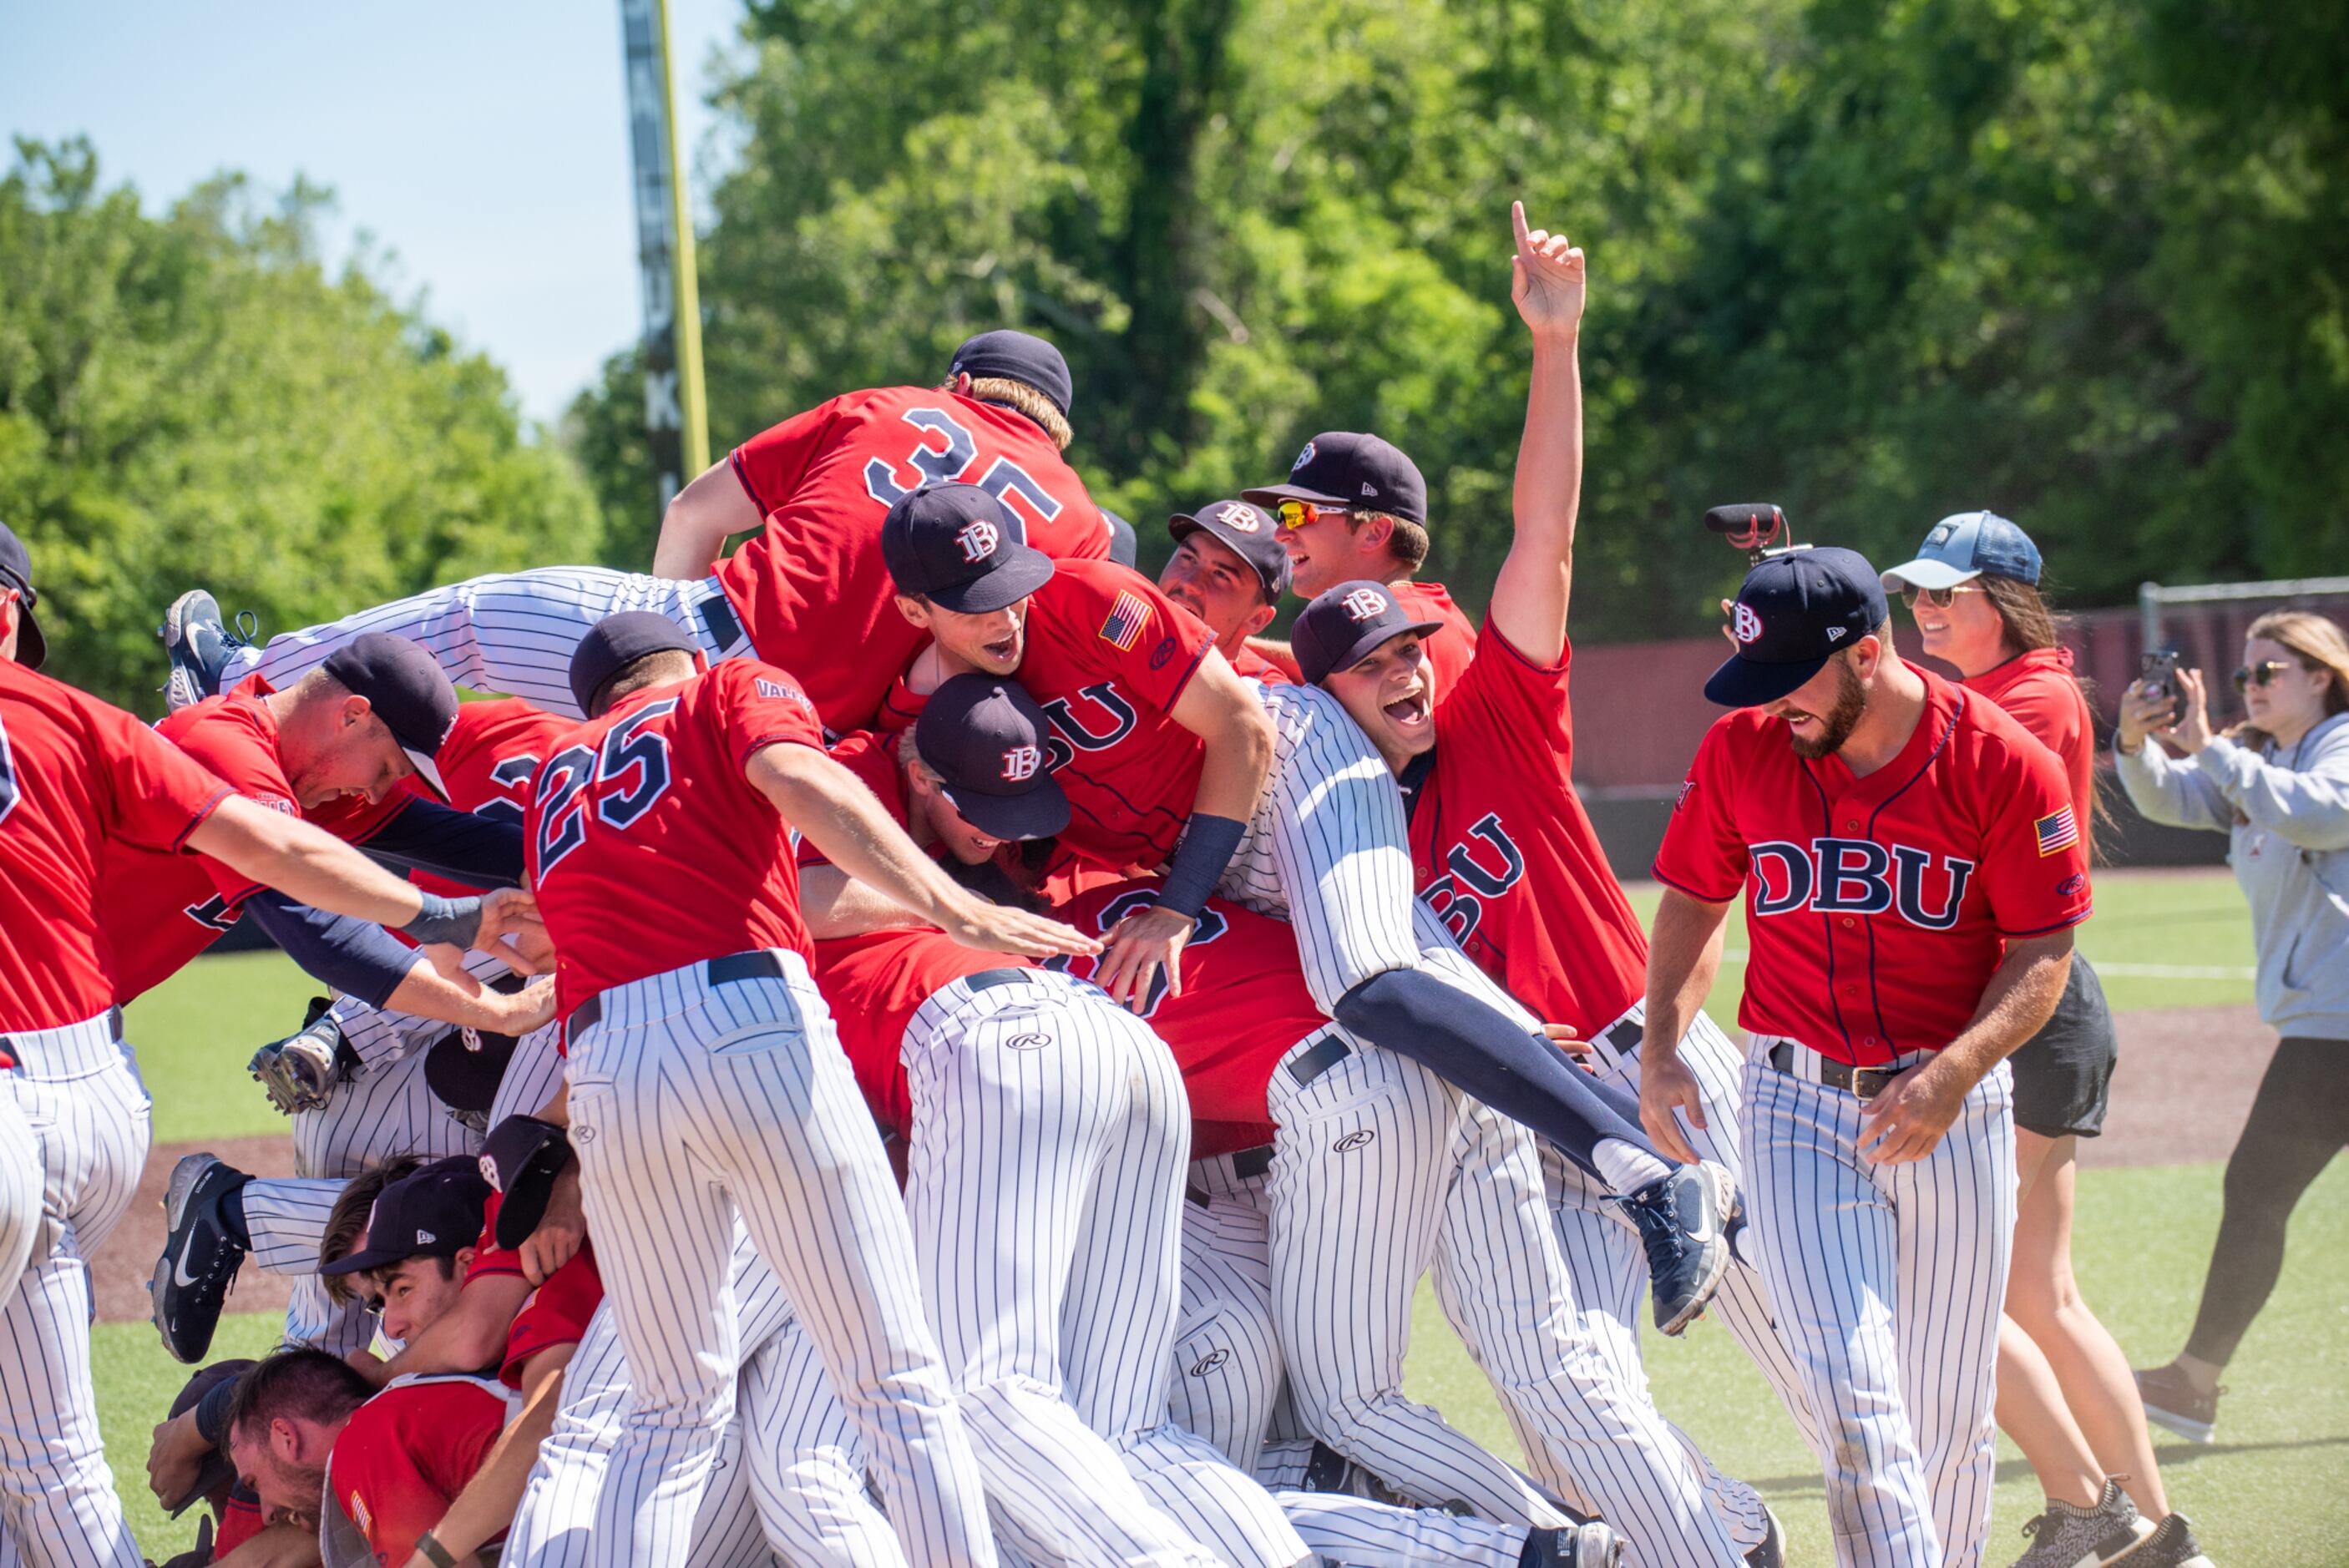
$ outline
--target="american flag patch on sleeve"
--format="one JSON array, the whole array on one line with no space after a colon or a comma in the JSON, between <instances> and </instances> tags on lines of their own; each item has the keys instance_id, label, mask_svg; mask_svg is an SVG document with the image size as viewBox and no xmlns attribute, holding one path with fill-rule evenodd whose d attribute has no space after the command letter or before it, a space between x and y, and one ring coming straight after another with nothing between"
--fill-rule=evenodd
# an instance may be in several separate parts
<instances>
[{"instance_id":1,"label":"american flag patch on sleeve","mask_svg":"<svg viewBox=\"0 0 2349 1568\"><path fill-rule=\"evenodd\" d=\"M1132 651L1136 645L1148 615L1148 604L1140 595L1131 591L1121 591L1099 631L1100 638L1123 651Z\"/></svg>"},{"instance_id":2,"label":"american flag patch on sleeve","mask_svg":"<svg viewBox=\"0 0 2349 1568\"><path fill-rule=\"evenodd\" d=\"M2044 857L2057 853L2078 843L2079 834L2074 810L2068 806L2054 813L2037 819L2034 823L2040 856Z\"/></svg>"}]
</instances>

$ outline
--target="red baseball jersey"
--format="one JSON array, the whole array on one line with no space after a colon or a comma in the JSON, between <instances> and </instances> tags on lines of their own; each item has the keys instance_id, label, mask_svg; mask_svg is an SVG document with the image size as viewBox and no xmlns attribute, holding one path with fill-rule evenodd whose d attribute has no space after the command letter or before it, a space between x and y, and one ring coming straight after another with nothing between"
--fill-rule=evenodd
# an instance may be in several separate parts
<instances>
[{"instance_id":1,"label":"red baseball jersey","mask_svg":"<svg viewBox=\"0 0 2349 1568\"><path fill-rule=\"evenodd\" d=\"M117 923L98 917L105 864L116 846L177 860L186 841L232 792L222 780L126 713L9 660L0 659L0 1034L62 1027L97 1017L117 1001L121 966Z\"/></svg>"},{"instance_id":2,"label":"red baseball jersey","mask_svg":"<svg viewBox=\"0 0 2349 1568\"><path fill-rule=\"evenodd\" d=\"M2090 833L2094 817L2096 747L2089 705L2075 674L2070 650L2060 647L2028 651L1988 671L1958 683L1994 702L2057 756L2064 767L2075 812L2083 834Z\"/></svg>"},{"instance_id":3,"label":"red baseball jersey","mask_svg":"<svg viewBox=\"0 0 2349 1568\"><path fill-rule=\"evenodd\" d=\"M1409 581L1388 585L1399 606L1419 619L1443 622L1445 630L1428 635L1423 642L1426 660L1435 673L1438 697L1464 679L1477 645L1478 632L1453 600L1446 588L1440 583Z\"/></svg>"},{"instance_id":4,"label":"red baseball jersey","mask_svg":"<svg viewBox=\"0 0 2349 1568\"><path fill-rule=\"evenodd\" d=\"M437 1523L482 1464L508 1418L510 1401L500 1387L481 1379L463 1377L432 1377L395 1382L357 1408L335 1440L328 1466L334 1501L366 1538L379 1564L402 1564L412 1553L418 1536Z\"/></svg>"},{"instance_id":5,"label":"red baseball jersey","mask_svg":"<svg viewBox=\"0 0 2349 1568\"><path fill-rule=\"evenodd\" d=\"M798 879L790 826L744 771L751 755L772 744L823 745L816 714L791 676L758 661L738 658L687 681L630 694L600 717L573 728L533 780L525 821L526 855L543 920L555 945L558 1006L564 1016L597 992L701 960L754 949L811 949L797 901Z\"/></svg>"},{"instance_id":6,"label":"red baseball jersey","mask_svg":"<svg viewBox=\"0 0 2349 1568\"><path fill-rule=\"evenodd\" d=\"M910 1130L910 1099L901 1057L905 1028L915 1014L934 994L958 979L989 970L1026 966L1021 958L964 947L936 929L906 927L816 943L814 975L869 1107L883 1130L905 1136Z\"/></svg>"},{"instance_id":7,"label":"red baseball jersey","mask_svg":"<svg viewBox=\"0 0 2349 1568\"><path fill-rule=\"evenodd\" d=\"M231 1491L216 1516L218 1522L212 1542L213 1561L222 1559L262 1532L265 1525L257 1496L239 1485Z\"/></svg>"},{"instance_id":8,"label":"red baseball jersey","mask_svg":"<svg viewBox=\"0 0 2349 1568\"><path fill-rule=\"evenodd\" d=\"M511 1326L498 1377L506 1386L520 1390L522 1368L532 1357L554 1346L578 1343L603 1292L591 1240L524 1300ZM466 1274L466 1284L488 1275L526 1276L518 1253L498 1247L494 1229L502 1194L492 1191L485 1203L482 1231Z\"/></svg>"},{"instance_id":9,"label":"red baseball jersey","mask_svg":"<svg viewBox=\"0 0 2349 1568\"><path fill-rule=\"evenodd\" d=\"M1739 1021L1752 1032L1791 1037L1838 1061L1873 1067L1908 1051L1942 1048L1968 1025L2008 940L2057 931L2086 919L2093 907L2083 832L2057 758L1993 704L1921 669L1927 708L1903 751L1868 776L1856 778L1839 756L1807 761L1794 753L1785 722L1747 708L1719 718L1702 742L1667 829L1654 874L1701 901L1723 903L1746 892L1750 950Z\"/></svg>"},{"instance_id":10,"label":"red baseball jersey","mask_svg":"<svg viewBox=\"0 0 2349 1568\"><path fill-rule=\"evenodd\" d=\"M1099 864L1118 869L1157 869L1169 858L1191 812L1201 770L1202 743L1169 716L1203 661L1214 651L1214 636L1203 622L1166 599L1147 578L1111 562L1061 562L1052 579L1030 599L1024 654L1016 677L1049 715L1055 733L1050 767L1072 807L1070 823L1058 837L1061 848ZM911 696L900 680L884 708L884 724L901 728L918 716L924 698Z\"/></svg>"},{"instance_id":11,"label":"red baseball jersey","mask_svg":"<svg viewBox=\"0 0 2349 1568\"><path fill-rule=\"evenodd\" d=\"M1415 890L1485 972L1545 1020L1571 1026L1584 1037L1619 1018L1644 993L1646 942L1571 781L1574 739L1568 693L1570 645L1552 668L1533 664L1488 623L1458 683L1438 684L1433 761L1412 804L1411 835Z\"/></svg>"},{"instance_id":12,"label":"red baseball jersey","mask_svg":"<svg viewBox=\"0 0 2349 1568\"><path fill-rule=\"evenodd\" d=\"M1294 665L1286 666L1276 663L1252 646L1244 644L1239 654L1229 661L1236 673L1244 677L1269 683L1294 683L1296 679Z\"/></svg>"},{"instance_id":13,"label":"red baseball jersey","mask_svg":"<svg viewBox=\"0 0 2349 1568\"><path fill-rule=\"evenodd\" d=\"M104 863L101 906L119 955L117 1001L125 1005L181 969L237 923L243 901L260 886L222 861L118 841L109 844ZM272 689L256 676L228 693L186 707L162 720L156 731L238 793L263 806L299 819L303 814L278 756L277 723L263 700Z\"/></svg>"},{"instance_id":14,"label":"red baseball jersey","mask_svg":"<svg viewBox=\"0 0 2349 1568\"><path fill-rule=\"evenodd\" d=\"M960 480L996 493L1023 523L1028 544L1055 558L1105 559L1111 533L1081 482L1041 428L1014 410L934 389L897 387L845 394L769 429L734 449L732 471L767 521L718 571L719 582L761 660L812 675L805 689L824 723L837 732L869 727L895 676L927 639L898 612L878 543L883 519L895 501L926 483Z\"/></svg>"},{"instance_id":15,"label":"red baseball jersey","mask_svg":"<svg viewBox=\"0 0 2349 1568\"><path fill-rule=\"evenodd\" d=\"M1286 923L1252 913L1219 897L1210 899L1180 958L1183 991L1170 995L1163 974L1156 979L1143 1016L1170 1047L1183 1071L1195 1123L1238 1124L1265 1129L1266 1136L1230 1145L1239 1149L1269 1140L1266 1085L1282 1056L1327 1023L1305 985L1294 934ZM1089 891L1052 913L1086 934L1106 935L1128 913L1154 903L1159 889L1155 880L1141 879ZM1090 979L1100 961L1094 956L1048 959L1049 965Z\"/></svg>"}]
</instances>

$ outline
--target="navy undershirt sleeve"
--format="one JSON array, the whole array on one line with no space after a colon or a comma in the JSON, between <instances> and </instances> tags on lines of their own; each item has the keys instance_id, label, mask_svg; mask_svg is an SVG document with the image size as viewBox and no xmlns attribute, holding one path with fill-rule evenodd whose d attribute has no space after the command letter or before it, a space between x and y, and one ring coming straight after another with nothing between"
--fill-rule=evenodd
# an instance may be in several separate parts
<instances>
[{"instance_id":1,"label":"navy undershirt sleeve","mask_svg":"<svg viewBox=\"0 0 2349 1568\"><path fill-rule=\"evenodd\" d=\"M245 907L267 935L309 975L344 994L380 1008L414 967L419 954L394 939L382 927L355 918L321 912L297 903L273 890L264 890L247 899Z\"/></svg>"},{"instance_id":2,"label":"navy undershirt sleeve","mask_svg":"<svg viewBox=\"0 0 2349 1568\"><path fill-rule=\"evenodd\" d=\"M520 886L523 877L523 837L520 823L456 810L443 804L419 799L411 800L357 847L371 856L402 868L424 871L466 886L482 889Z\"/></svg>"}]
</instances>

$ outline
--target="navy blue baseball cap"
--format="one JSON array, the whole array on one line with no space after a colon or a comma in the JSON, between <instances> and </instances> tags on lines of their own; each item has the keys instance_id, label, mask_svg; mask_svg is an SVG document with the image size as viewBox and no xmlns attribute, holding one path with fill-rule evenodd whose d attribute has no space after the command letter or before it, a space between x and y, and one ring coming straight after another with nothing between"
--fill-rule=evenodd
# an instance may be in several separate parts
<instances>
[{"instance_id":1,"label":"navy blue baseball cap","mask_svg":"<svg viewBox=\"0 0 2349 1568\"><path fill-rule=\"evenodd\" d=\"M1032 696L1016 682L981 675L964 675L945 681L929 698L915 726L915 743L921 758L940 777L942 790L966 822L992 838L1011 841L1037 839L1059 833L1070 821L1071 805L1050 769L1050 719Z\"/></svg>"},{"instance_id":2,"label":"navy blue baseball cap","mask_svg":"<svg viewBox=\"0 0 2349 1568\"><path fill-rule=\"evenodd\" d=\"M367 633L330 654L320 668L350 693L367 698L375 716L384 723L414 768L445 799L447 793L435 758L453 731L460 707L450 680L426 649L409 639L387 633Z\"/></svg>"},{"instance_id":3,"label":"navy blue baseball cap","mask_svg":"<svg viewBox=\"0 0 2349 1568\"><path fill-rule=\"evenodd\" d=\"M1304 445L1284 483L1243 490L1242 499L1274 511L1283 500L1299 500L1323 506L1384 512L1423 526L1426 521L1426 489L1423 474L1408 456L1376 435L1335 430L1317 435Z\"/></svg>"},{"instance_id":4,"label":"navy blue baseball cap","mask_svg":"<svg viewBox=\"0 0 2349 1568\"><path fill-rule=\"evenodd\" d=\"M1043 394L1066 417L1072 398L1071 377L1064 357L1053 345L1030 334L1011 329L998 329L969 337L955 351L948 376L968 374L975 378L998 377L1017 381Z\"/></svg>"},{"instance_id":5,"label":"navy blue baseball cap","mask_svg":"<svg viewBox=\"0 0 2349 1568\"><path fill-rule=\"evenodd\" d=\"M928 484L895 502L884 520L880 542L885 562L899 593L924 598L953 613L981 614L1000 610L1033 593L1054 575L1051 559L1027 544L1022 521L996 495L969 484Z\"/></svg>"},{"instance_id":6,"label":"navy blue baseball cap","mask_svg":"<svg viewBox=\"0 0 2349 1568\"><path fill-rule=\"evenodd\" d=\"M1384 584L1368 579L1340 583L1313 599L1299 615L1291 629L1291 648L1306 684L1319 685L1331 671L1349 667L1386 642L1408 633L1424 637L1444 628L1444 622L1413 620Z\"/></svg>"},{"instance_id":7,"label":"navy blue baseball cap","mask_svg":"<svg viewBox=\"0 0 2349 1568\"><path fill-rule=\"evenodd\" d=\"M486 1203L492 1189L481 1172L478 1156L464 1155L439 1160L383 1188L371 1209L363 1245L357 1251L319 1268L321 1275L341 1275L393 1266L420 1254L450 1259L460 1250L474 1245L481 1232Z\"/></svg>"},{"instance_id":8,"label":"navy blue baseball cap","mask_svg":"<svg viewBox=\"0 0 2349 1568\"><path fill-rule=\"evenodd\" d=\"M1111 532L1108 559L1131 569L1135 567L1138 560L1138 536L1133 525L1121 516L1106 508L1100 508L1100 514Z\"/></svg>"},{"instance_id":9,"label":"navy blue baseball cap","mask_svg":"<svg viewBox=\"0 0 2349 1568\"><path fill-rule=\"evenodd\" d=\"M1837 653L1872 633L1888 619L1887 603L1877 570L1861 554L1847 549L1830 547L1792 551L1768 558L1747 573L1733 610L1732 632L1738 649L1707 681L1703 693L1709 700L1730 708L1759 706L1787 696L1817 674Z\"/></svg>"},{"instance_id":10,"label":"navy blue baseball cap","mask_svg":"<svg viewBox=\"0 0 2349 1568\"><path fill-rule=\"evenodd\" d=\"M2044 569L2041 555L2033 542L2016 523L1993 512L1982 511L1953 514L1939 521L1929 532L1917 558L1881 573L1881 586L1889 593L1909 585L1922 589L1946 589L1984 574L2009 578L2035 586Z\"/></svg>"},{"instance_id":11,"label":"navy blue baseball cap","mask_svg":"<svg viewBox=\"0 0 2349 1568\"><path fill-rule=\"evenodd\" d=\"M27 669L38 669L46 660L47 642L32 614L39 597L32 583L29 552L21 540L5 522L0 522L0 584L17 591L18 645L16 662Z\"/></svg>"},{"instance_id":12,"label":"navy blue baseball cap","mask_svg":"<svg viewBox=\"0 0 2349 1568\"><path fill-rule=\"evenodd\" d=\"M1168 531L1177 542L1195 532L1206 531L1236 552L1258 576L1268 603L1277 603L1291 585L1292 563L1279 542L1278 524L1269 513L1243 499L1214 501L1192 513L1178 513L1169 518Z\"/></svg>"},{"instance_id":13,"label":"navy blue baseball cap","mask_svg":"<svg viewBox=\"0 0 2349 1568\"><path fill-rule=\"evenodd\" d=\"M692 654L701 651L684 631L666 616L651 612L635 611L608 615L590 628L574 649L568 666L568 682L581 714L593 717L604 689L628 666L656 652L678 651Z\"/></svg>"}]
</instances>

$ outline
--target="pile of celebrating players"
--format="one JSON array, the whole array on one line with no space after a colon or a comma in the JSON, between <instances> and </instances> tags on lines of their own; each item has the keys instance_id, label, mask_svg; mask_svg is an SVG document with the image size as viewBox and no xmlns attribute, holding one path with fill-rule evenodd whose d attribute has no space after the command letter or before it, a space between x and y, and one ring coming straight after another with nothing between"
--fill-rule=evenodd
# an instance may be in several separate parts
<instances>
[{"instance_id":1,"label":"pile of celebrating players","mask_svg":"<svg viewBox=\"0 0 2349 1568\"><path fill-rule=\"evenodd\" d=\"M1167 519L1174 554L1154 583L1063 457L1079 404L1058 351L1011 329L968 339L935 385L848 392L750 438L675 496L648 574L561 566L471 580L267 640L236 635L201 588L169 607L170 717L153 729L42 676L36 562L0 529L0 1297L9 1372L0 1553L31 1563L139 1564L97 1434L85 1262L123 1213L150 1140L120 1009L248 915L326 992L250 1066L293 1130L295 1176L254 1176L202 1153L172 1171L152 1310L171 1355L200 1366L241 1268L290 1276L285 1349L202 1367L155 1433L148 1480L167 1508L205 1511L194 1562L356 1564L1343 1564L1726 1568L1783 1561L1779 1520L1657 1409L1642 1367L1641 1301L1667 1336L1711 1311L1819 1456L1838 1562L1975 1563L1990 1523L1993 1379L2017 1191L2007 1056L2056 1010L2089 896L2085 827L2061 764L1996 707L1893 653L1879 574L1849 551L1796 549L1762 561L1739 593L1717 703L1654 872L1668 886L1651 938L1630 909L1573 787L1568 612L1581 470L1582 253L1515 212L1511 292L1532 352L1510 547L1477 626L1423 573L1433 525L1420 469L1377 435L1317 434L1285 477ZM1500 1400L1524 1459L1508 1464L1403 1391L1404 1357L1422 1277ZM2091 1507L2050 1509L2029 1562L2182 1563L2116 1487ZM1702 1014L1737 899L1752 913L1742 1047ZM1263 638L1286 594L1304 601L1283 644Z\"/></svg>"}]
</instances>

